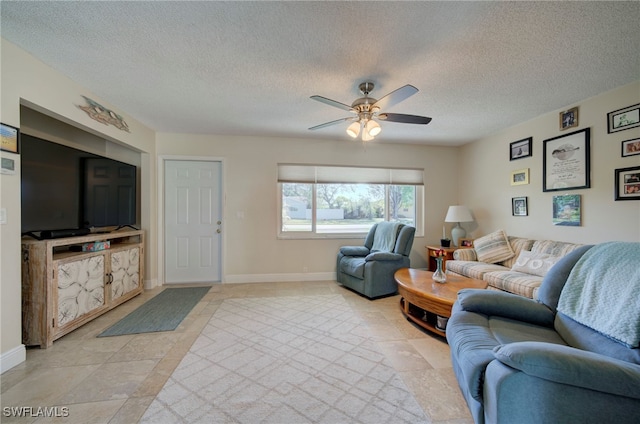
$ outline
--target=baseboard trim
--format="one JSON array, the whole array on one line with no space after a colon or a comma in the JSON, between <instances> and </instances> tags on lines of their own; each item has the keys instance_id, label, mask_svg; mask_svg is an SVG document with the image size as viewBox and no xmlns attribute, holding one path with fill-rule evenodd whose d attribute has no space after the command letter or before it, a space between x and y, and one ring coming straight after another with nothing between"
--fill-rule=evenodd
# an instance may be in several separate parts
<instances>
[{"instance_id":1,"label":"baseboard trim","mask_svg":"<svg viewBox=\"0 0 640 424\"><path fill-rule=\"evenodd\" d=\"M157 279L150 279L144 281L143 286L145 290L150 290L154 288L159 286L158 281Z\"/></svg>"},{"instance_id":2,"label":"baseboard trim","mask_svg":"<svg viewBox=\"0 0 640 424\"><path fill-rule=\"evenodd\" d=\"M5 372L18 365L26 361L26 350L25 345L21 344L20 345L4 353L0 354L0 374Z\"/></svg>"},{"instance_id":3,"label":"baseboard trim","mask_svg":"<svg viewBox=\"0 0 640 424\"><path fill-rule=\"evenodd\" d=\"M317 273L297 273L275 274L248 274L226 275L222 282L231 284L238 283L255 283L278 282L314 281L336 281L336 272L319 272Z\"/></svg>"}]
</instances>

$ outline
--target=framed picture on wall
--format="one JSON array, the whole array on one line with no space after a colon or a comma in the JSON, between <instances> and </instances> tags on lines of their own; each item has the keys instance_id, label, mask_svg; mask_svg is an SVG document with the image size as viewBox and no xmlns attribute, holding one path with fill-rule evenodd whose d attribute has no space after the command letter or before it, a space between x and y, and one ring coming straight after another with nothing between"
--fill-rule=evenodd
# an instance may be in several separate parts
<instances>
[{"instance_id":1,"label":"framed picture on wall","mask_svg":"<svg viewBox=\"0 0 640 424\"><path fill-rule=\"evenodd\" d=\"M637 139L633 139L622 141L622 157L632 156L640 154L640 138L635 138Z\"/></svg>"},{"instance_id":2,"label":"framed picture on wall","mask_svg":"<svg viewBox=\"0 0 640 424\"><path fill-rule=\"evenodd\" d=\"M565 130L569 128L578 127L578 106L565 111L559 113L559 122L560 130Z\"/></svg>"},{"instance_id":3,"label":"framed picture on wall","mask_svg":"<svg viewBox=\"0 0 640 424\"><path fill-rule=\"evenodd\" d=\"M553 196L552 205L553 203L553 225L564 226L581 226L581 195L571 195L559 195Z\"/></svg>"},{"instance_id":4,"label":"framed picture on wall","mask_svg":"<svg viewBox=\"0 0 640 424\"><path fill-rule=\"evenodd\" d=\"M525 169L516 170L511 173L511 184L512 186L517 185L524 185L529 184L529 168L525 168Z\"/></svg>"},{"instance_id":5,"label":"framed picture on wall","mask_svg":"<svg viewBox=\"0 0 640 424\"><path fill-rule=\"evenodd\" d=\"M512 216L528 216L528 197L513 197L512 200Z\"/></svg>"},{"instance_id":6,"label":"framed picture on wall","mask_svg":"<svg viewBox=\"0 0 640 424\"><path fill-rule=\"evenodd\" d=\"M615 200L640 200L640 166L634 167L615 169Z\"/></svg>"},{"instance_id":7,"label":"framed picture on wall","mask_svg":"<svg viewBox=\"0 0 640 424\"><path fill-rule=\"evenodd\" d=\"M532 156L532 137L520 140L510 143L510 151L509 153L510 157L510 161Z\"/></svg>"},{"instance_id":8,"label":"framed picture on wall","mask_svg":"<svg viewBox=\"0 0 640 424\"><path fill-rule=\"evenodd\" d=\"M636 104L631 106L614 111L607 114L608 133L612 133L640 126L640 104Z\"/></svg>"},{"instance_id":9,"label":"framed picture on wall","mask_svg":"<svg viewBox=\"0 0 640 424\"><path fill-rule=\"evenodd\" d=\"M18 154L19 152L19 138L20 132L18 128L11 126L6 124L0 123L0 150Z\"/></svg>"},{"instance_id":10,"label":"framed picture on wall","mask_svg":"<svg viewBox=\"0 0 640 424\"><path fill-rule=\"evenodd\" d=\"M590 187L590 128L586 128L575 132L545 140L543 143L543 192L556 191L572 189L581 189Z\"/></svg>"}]
</instances>

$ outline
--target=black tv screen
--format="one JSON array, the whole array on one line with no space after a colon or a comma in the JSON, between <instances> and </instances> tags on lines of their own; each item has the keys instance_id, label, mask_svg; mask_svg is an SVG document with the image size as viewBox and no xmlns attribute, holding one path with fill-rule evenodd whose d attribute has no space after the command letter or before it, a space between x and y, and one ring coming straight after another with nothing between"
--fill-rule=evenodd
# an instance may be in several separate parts
<instances>
[{"instance_id":1,"label":"black tv screen","mask_svg":"<svg viewBox=\"0 0 640 424\"><path fill-rule=\"evenodd\" d=\"M21 136L21 202L22 234L28 233L97 227L136 225L136 203L137 170L135 166L27 135Z\"/></svg>"}]
</instances>

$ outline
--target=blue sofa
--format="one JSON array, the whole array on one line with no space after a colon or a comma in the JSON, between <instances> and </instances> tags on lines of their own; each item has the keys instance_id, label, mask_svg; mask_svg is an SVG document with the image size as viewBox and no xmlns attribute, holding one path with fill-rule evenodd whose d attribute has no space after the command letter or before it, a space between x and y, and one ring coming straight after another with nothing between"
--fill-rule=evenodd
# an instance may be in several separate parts
<instances>
[{"instance_id":1,"label":"blue sofa","mask_svg":"<svg viewBox=\"0 0 640 424\"><path fill-rule=\"evenodd\" d=\"M412 248L415 232L415 227L402 224L384 221L373 225L366 237L363 246L344 246L340 248L337 257L337 282L371 299L397 293L397 284L394 279L394 274L398 269L411 266L409 256Z\"/></svg>"},{"instance_id":2,"label":"blue sofa","mask_svg":"<svg viewBox=\"0 0 640 424\"><path fill-rule=\"evenodd\" d=\"M640 243L618 243L614 242L593 246L583 246L566 255L548 271L539 289L537 300L505 292L489 290L460 290L446 329L446 337L450 346L453 368L461 390L476 423L640 423L640 349L638 339L640 323ZM635 334L633 341L629 339L625 331Z\"/></svg>"}]
</instances>

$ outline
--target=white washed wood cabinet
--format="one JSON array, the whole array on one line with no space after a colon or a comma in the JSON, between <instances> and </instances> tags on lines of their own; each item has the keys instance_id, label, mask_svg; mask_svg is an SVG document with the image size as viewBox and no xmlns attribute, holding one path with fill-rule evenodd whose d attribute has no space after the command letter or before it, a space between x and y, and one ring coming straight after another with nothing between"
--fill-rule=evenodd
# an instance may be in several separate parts
<instances>
[{"instance_id":1,"label":"white washed wood cabinet","mask_svg":"<svg viewBox=\"0 0 640 424\"><path fill-rule=\"evenodd\" d=\"M22 242L23 261L22 266L22 309L23 343L28 346L50 347L55 340L81 326L139 294L143 291L144 261L144 231L121 230L109 233L47 240L32 240L24 238ZM78 251L85 243L110 241L110 248L104 250L89 252Z\"/></svg>"}]
</instances>

